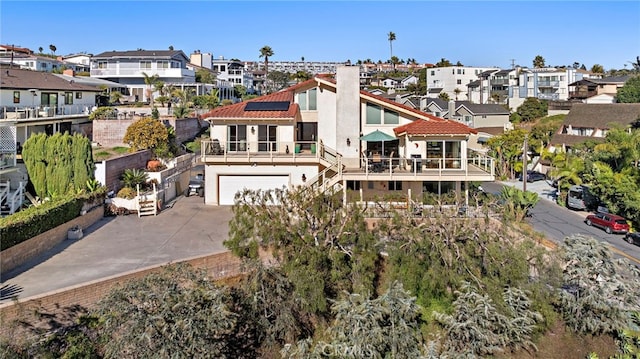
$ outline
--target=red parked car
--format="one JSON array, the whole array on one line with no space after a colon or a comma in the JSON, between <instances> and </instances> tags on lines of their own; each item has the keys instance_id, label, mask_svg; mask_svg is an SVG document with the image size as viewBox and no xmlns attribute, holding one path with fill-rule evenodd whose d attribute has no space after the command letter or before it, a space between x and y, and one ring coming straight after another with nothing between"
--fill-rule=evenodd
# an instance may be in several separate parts
<instances>
[{"instance_id":1,"label":"red parked car","mask_svg":"<svg viewBox=\"0 0 640 359\"><path fill-rule=\"evenodd\" d=\"M608 213L601 213L591 214L587 216L585 221L587 225L591 226L595 226L604 229L608 233L625 233L629 232L629 226L627 222L623 217L616 215Z\"/></svg>"}]
</instances>

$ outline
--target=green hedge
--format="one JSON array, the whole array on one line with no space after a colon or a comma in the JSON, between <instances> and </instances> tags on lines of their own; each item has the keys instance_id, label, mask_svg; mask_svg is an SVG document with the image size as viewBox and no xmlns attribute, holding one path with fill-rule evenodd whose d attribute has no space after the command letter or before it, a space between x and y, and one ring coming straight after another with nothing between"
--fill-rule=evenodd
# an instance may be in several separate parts
<instances>
[{"instance_id":1,"label":"green hedge","mask_svg":"<svg viewBox=\"0 0 640 359\"><path fill-rule=\"evenodd\" d=\"M37 207L33 206L22 210L11 215L0 219L0 250L4 250L34 237L69 221L79 216L84 203L93 201L97 198L103 198L105 191L94 192L89 194L85 193L77 195L63 197L50 201L48 201Z\"/></svg>"}]
</instances>

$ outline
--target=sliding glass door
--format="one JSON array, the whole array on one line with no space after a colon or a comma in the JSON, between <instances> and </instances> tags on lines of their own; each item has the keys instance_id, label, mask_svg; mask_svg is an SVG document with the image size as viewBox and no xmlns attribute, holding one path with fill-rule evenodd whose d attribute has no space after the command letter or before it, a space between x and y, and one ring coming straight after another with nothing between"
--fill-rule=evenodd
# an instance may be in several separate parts
<instances>
[{"instance_id":1,"label":"sliding glass door","mask_svg":"<svg viewBox=\"0 0 640 359\"><path fill-rule=\"evenodd\" d=\"M227 131L227 148L229 152L246 151L247 149L247 145L246 141L247 137L247 125L229 125Z\"/></svg>"},{"instance_id":2,"label":"sliding glass door","mask_svg":"<svg viewBox=\"0 0 640 359\"><path fill-rule=\"evenodd\" d=\"M259 142L258 147L258 151L265 152L273 152L277 150L277 125L258 125L258 140Z\"/></svg>"}]
</instances>

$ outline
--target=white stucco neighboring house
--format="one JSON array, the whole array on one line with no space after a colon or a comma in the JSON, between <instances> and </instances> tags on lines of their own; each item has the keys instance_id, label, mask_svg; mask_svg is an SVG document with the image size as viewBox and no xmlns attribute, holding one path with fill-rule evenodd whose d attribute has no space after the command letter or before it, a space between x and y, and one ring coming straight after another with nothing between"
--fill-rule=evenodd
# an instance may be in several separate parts
<instances>
[{"instance_id":1,"label":"white stucco neighboring house","mask_svg":"<svg viewBox=\"0 0 640 359\"><path fill-rule=\"evenodd\" d=\"M67 80L51 73L12 68L1 68L2 74L0 78L0 120L10 120L15 122L16 130L16 138L19 143L24 143L31 134L43 132L50 134L67 131L72 132L73 126L88 122L89 113L96 103L96 94L103 92L99 88Z\"/></svg>"}]
</instances>

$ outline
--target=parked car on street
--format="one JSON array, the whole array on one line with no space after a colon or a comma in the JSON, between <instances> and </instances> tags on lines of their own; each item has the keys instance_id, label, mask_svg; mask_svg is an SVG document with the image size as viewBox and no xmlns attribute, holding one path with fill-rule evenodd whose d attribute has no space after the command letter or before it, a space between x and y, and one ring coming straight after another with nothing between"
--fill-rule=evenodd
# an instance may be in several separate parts
<instances>
[{"instance_id":1,"label":"parked car on street","mask_svg":"<svg viewBox=\"0 0 640 359\"><path fill-rule=\"evenodd\" d=\"M628 233L630 228L625 218L620 216L608 213L604 213L600 212L600 213L591 214L587 216L585 221L587 225L591 226L595 226L604 229L608 234L615 233Z\"/></svg>"},{"instance_id":2,"label":"parked car on street","mask_svg":"<svg viewBox=\"0 0 640 359\"><path fill-rule=\"evenodd\" d=\"M527 182L534 182L539 181L546 180L546 175L542 173L536 171L532 171L531 170L527 171ZM519 177L519 181L522 181L522 173Z\"/></svg>"},{"instance_id":3,"label":"parked car on street","mask_svg":"<svg viewBox=\"0 0 640 359\"><path fill-rule=\"evenodd\" d=\"M640 245L640 233L638 232L629 233L631 232L625 234L624 240L631 244L633 244Z\"/></svg>"}]
</instances>

